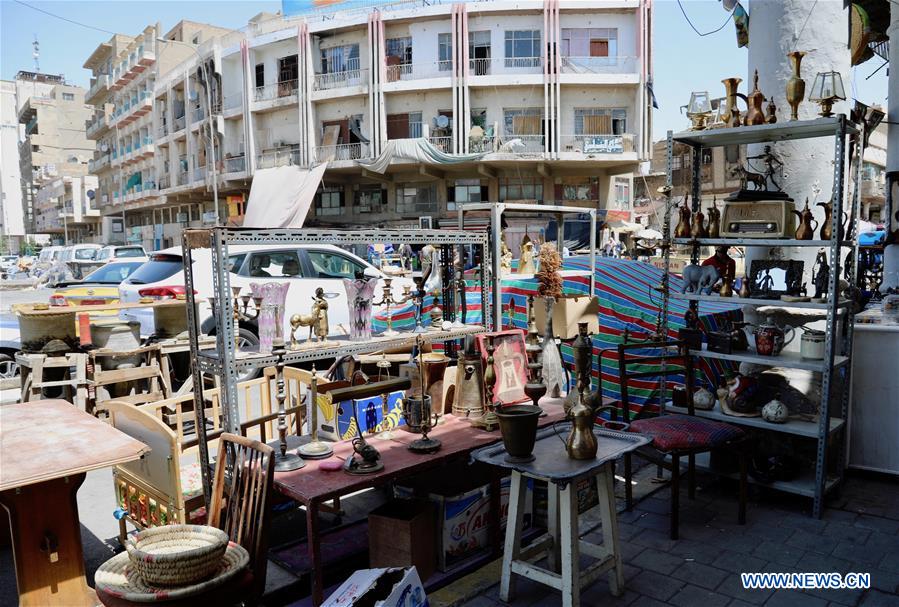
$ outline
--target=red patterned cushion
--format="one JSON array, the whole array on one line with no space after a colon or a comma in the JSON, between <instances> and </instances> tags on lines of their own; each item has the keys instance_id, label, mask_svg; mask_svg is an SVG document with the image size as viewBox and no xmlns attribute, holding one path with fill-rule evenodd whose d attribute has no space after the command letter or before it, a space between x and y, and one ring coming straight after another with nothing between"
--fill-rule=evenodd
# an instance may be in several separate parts
<instances>
[{"instance_id":1,"label":"red patterned cushion","mask_svg":"<svg viewBox=\"0 0 899 607\"><path fill-rule=\"evenodd\" d=\"M712 448L744 436L743 430L730 424L686 415L665 415L660 417L636 420L630 424L629 430L651 437L655 448L666 452L674 450L694 449L703 447Z\"/></svg>"}]
</instances>

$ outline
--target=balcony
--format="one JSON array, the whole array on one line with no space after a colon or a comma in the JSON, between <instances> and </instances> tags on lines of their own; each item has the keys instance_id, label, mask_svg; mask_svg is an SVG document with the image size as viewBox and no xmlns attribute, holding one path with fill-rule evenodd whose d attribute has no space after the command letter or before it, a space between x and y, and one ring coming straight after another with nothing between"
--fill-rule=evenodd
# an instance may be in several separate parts
<instances>
[{"instance_id":1,"label":"balcony","mask_svg":"<svg viewBox=\"0 0 899 607\"><path fill-rule=\"evenodd\" d=\"M386 66L386 76L387 82L403 81L432 78L445 77L449 78L452 74L452 61L438 61L432 62L418 63Z\"/></svg>"},{"instance_id":2,"label":"balcony","mask_svg":"<svg viewBox=\"0 0 899 607\"><path fill-rule=\"evenodd\" d=\"M478 140L470 139L469 142L469 149L470 153L491 153L495 151L495 147L497 143L497 138L494 136L485 136Z\"/></svg>"},{"instance_id":3,"label":"balcony","mask_svg":"<svg viewBox=\"0 0 899 607\"><path fill-rule=\"evenodd\" d=\"M562 57L561 64L561 73L586 74L617 74L636 73L637 69L637 58L630 56L616 56L612 57Z\"/></svg>"},{"instance_id":4,"label":"balcony","mask_svg":"<svg viewBox=\"0 0 899 607\"><path fill-rule=\"evenodd\" d=\"M881 201L885 200L886 187L884 174L880 174L879 178L873 177L863 176L861 183L861 196L863 200L867 202L872 201Z\"/></svg>"},{"instance_id":5,"label":"balcony","mask_svg":"<svg viewBox=\"0 0 899 607\"><path fill-rule=\"evenodd\" d=\"M98 157L89 160L88 165L88 170L90 174L95 174L101 171L106 167L110 165L110 154L103 154Z\"/></svg>"},{"instance_id":6,"label":"balcony","mask_svg":"<svg viewBox=\"0 0 899 607\"><path fill-rule=\"evenodd\" d=\"M184 129L186 124L186 117L184 115L175 118L173 122L173 133L176 133Z\"/></svg>"},{"instance_id":7,"label":"balcony","mask_svg":"<svg viewBox=\"0 0 899 607\"><path fill-rule=\"evenodd\" d=\"M290 97L297 95L298 85L298 80L288 80L255 88L254 97L254 101L258 102Z\"/></svg>"},{"instance_id":8,"label":"balcony","mask_svg":"<svg viewBox=\"0 0 899 607\"><path fill-rule=\"evenodd\" d=\"M512 134L504 136L503 143L497 151L500 153L523 154L543 153L545 150L545 135L520 135Z\"/></svg>"},{"instance_id":9,"label":"balcony","mask_svg":"<svg viewBox=\"0 0 899 607\"><path fill-rule=\"evenodd\" d=\"M345 87L360 86L367 83L367 69L360 68L360 64L358 59L353 59L347 62L346 70L327 73L316 73L314 77L313 90L331 90Z\"/></svg>"},{"instance_id":10,"label":"balcony","mask_svg":"<svg viewBox=\"0 0 899 607\"><path fill-rule=\"evenodd\" d=\"M352 143L330 146L320 146L315 148L315 159L317 163L326 162L356 160L368 157L368 148L360 143Z\"/></svg>"},{"instance_id":11,"label":"balcony","mask_svg":"<svg viewBox=\"0 0 899 607\"><path fill-rule=\"evenodd\" d=\"M571 152L587 154L621 154L635 151L634 146L635 135L631 134L592 134L590 135L561 135L560 140L560 152Z\"/></svg>"},{"instance_id":12,"label":"balcony","mask_svg":"<svg viewBox=\"0 0 899 607\"><path fill-rule=\"evenodd\" d=\"M189 185L189 175L188 171L184 170L179 172L178 181L178 185Z\"/></svg>"},{"instance_id":13,"label":"balcony","mask_svg":"<svg viewBox=\"0 0 899 607\"><path fill-rule=\"evenodd\" d=\"M453 140L452 136L441 136L439 137L429 137L428 140L432 145L442 152L448 154L453 154Z\"/></svg>"},{"instance_id":14,"label":"balcony","mask_svg":"<svg viewBox=\"0 0 899 607\"><path fill-rule=\"evenodd\" d=\"M283 147L279 148L266 150L257 155L257 168L272 168L282 166L295 165L299 165L299 151L289 147Z\"/></svg>"},{"instance_id":15,"label":"balcony","mask_svg":"<svg viewBox=\"0 0 899 607\"><path fill-rule=\"evenodd\" d=\"M147 91L142 91L137 101L132 103L132 112L137 116L142 116L148 114L152 109L152 102L150 93Z\"/></svg>"},{"instance_id":16,"label":"balcony","mask_svg":"<svg viewBox=\"0 0 899 607\"><path fill-rule=\"evenodd\" d=\"M199 122L203 120L205 116L205 112L203 107L196 107L192 112L192 124Z\"/></svg>"},{"instance_id":17,"label":"balcony","mask_svg":"<svg viewBox=\"0 0 899 607\"><path fill-rule=\"evenodd\" d=\"M489 58L469 59L469 74L473 76L507 74L538 73L542 73L543 60L542 57L512 57L508 58L498 57Z\"/></svg>"},{"instance_id":18,"label":"balcony","mask_svg":"<svg viewBox=\"0 0 899 607\"><path fill-rule=\"evenodd\" d=\"M139 147L138 157L148 157L153 155L155 151L153 140L150 136L144 136L138 141L142 144Z\"/></svg>"},{"instance_id":19,"label":"balcony","mask_svg":"<svg viewBox=\"0 0 899 607\"><path fill-rule=\"evenodd\" d=\"M95 117L92 121L88 123L86 130L86 137L89 139L95 139L107 129L110 125L110 118L105 113Z\"/></svg>"},{"instance_id":20,"label":"balcony","mask_svg":"<svg viewBox=\"0 0 899 607\"><path fill-rule=\"evenodd\" d=\"M233 173L242 173L246 171L246 159L244 155L239 155L241 156L226 157L224 161L224 171L226 174Z\"/></svg>"},{"instance_id":21,"label":"balcony","mask_svg":"<svg viewBox=\"0 0 899 607\"><path fill-rule=\"evenodd\" d=\"M206 171L206 166L197 166L199 167L194 167L193 172L193 181L205 181Z\"/></svg>"},{"instance_id":22,"label":"balcony","mask_svg":"<svg viewBox=\"0 0 899 607\"><path fill-rule=\"evenodd\" d=\"M152 66L156 62L156 57L153 51L146 50L141 46L138 50L130 69L138 73L142 72L148 67Z\"/></svg>"},{"instance_id":23,"label":"balcony","mask_svg":"<svg viewBox=\"0 0 899 607\"><path fill-rule=\"evenodd\" d=\"M96 97L109 90L110 82L110 76L107 74L99 74L94 80L85 98L85 103L90 103L95 100Z\"/></svg>"},{"instance_id":24,"label":"balcony","mask_svg":"<svg viewBox=\"0 0 899 607\"><path fill-rule=\"evenodd\" d=\"M166 174L158 178L158 184L159 190L163 190L171 188L171 179L170 175Z\"/></svg>"},{"instance_id":25,"label":"balcony","mask_svg":"<svg viewBox=\"0 0 899 607\"><path fill-rule=\"evenodd\" d=\"M157 129L157 137L160 139L168 136L169 132L167 123L163 122Z\"/></svg>"}]
</instances>

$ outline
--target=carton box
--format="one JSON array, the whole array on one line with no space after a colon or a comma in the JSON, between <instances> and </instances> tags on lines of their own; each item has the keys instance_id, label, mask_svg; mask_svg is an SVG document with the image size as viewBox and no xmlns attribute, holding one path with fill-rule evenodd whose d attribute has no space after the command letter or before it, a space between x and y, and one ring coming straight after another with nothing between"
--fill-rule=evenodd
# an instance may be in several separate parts
<instances>
[{"instance_id":1,"label":"carton box","mask_svg":"<svg viewBox=\"0 0 899 607\"><path fill-rule=\"evenodd\" d=\"M384 415L382 398L378 396L364 399L354 399L332 404L328 395L322 394L318 395L319 415L319 434L323 439L333 441L350 440L357 436L356 420L358 420L359 430L362 434L369 435L396 428L405 424L402 414L403 391L396 391L388 394L388 416ZM355 409L355 419L353 414Z\"/></svg>"},{"instance_id":2,"label":"carton box","mask_svg":"<svg viewBox=\"0 0 899 607\"><path fill-rule=\"evenodd\" d=\"M420 500L393 500L370 512L368 519L369 549L369 563L371 567L399 567L414 566L423 581L427 580L435 570L436 554L435 508L433 503Z\"/></svg>"},{"instance_id":3,"label":"carton box","mask_svg":"<svg viewBox=\"0 0 899 607\"><path fill-rule=\"evenodd\" d=\"M322 607L428 607L429 603L421 581L415 567L406 568L376 568L356 571L323 603Z\"/></svg>"},{"instance_id":4,"label":"carton box","mask_svg":"<svg viewBox=\"0 0 899 607\"><path fill-rule=\"evenodd\" d=\"M599 332L599 322L598 318L599 308L598 299L585 294L578 295L564 295L558 298L554 304L552 317L555 336L561 339L572 339L578 335L578 322L588 322L588 333L594 334ZM537 300L535 302L535 320L539 331L543 335L546 322L546 311L542 301Z\"/></svg>"}]
</instances>

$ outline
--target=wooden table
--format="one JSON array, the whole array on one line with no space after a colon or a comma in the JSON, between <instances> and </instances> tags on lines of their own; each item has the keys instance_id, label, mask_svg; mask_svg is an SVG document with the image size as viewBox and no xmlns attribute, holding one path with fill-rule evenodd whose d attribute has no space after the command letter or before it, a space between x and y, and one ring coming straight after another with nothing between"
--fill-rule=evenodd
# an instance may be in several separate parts
<instances>
[{"instance_id":1,"label":"wooden table","mask_svg":"<svg viewBox=\"0 0 899 607\"><path fill-rule=\"evenodd\" d=\"M429 435L442 441L442 447L437 453L427 455L412 453L406 446L419 436L403 431L394 431L394 440L366 439L380 451L384 469L376 473L365 475L351 475L343 471L328 472L320 470L321 460L307 460L304 468L289 472L275 473L274 486L277 491L303 504L307 510L307 545L312 568L312 604L318 607L323 601L323 568L319 538L318 514L320 506L326 501L360 490L384 485L406 476L441 466L451 459L466 457L474 450L501 440L499 431L488 432L472 427L469 422L447 414L443 420ZM543 398L540 403L548 415L540 419L540 425L544 426L563 418L562 399ZM344 459L354 453L350 442L334 443L334 457ZM492 509L498 511L499 492L494 490L495 503ZM498 537L498 524L493 527Z\"/></svg>"},{"instance_id":2,"label":"wooden table","mask_svg":"<svg viewBox=\"0 0 899 607\"><path fill-rule=\"evenodd\" d=\"M150 448L63 400L42 400L0 407L0 502L9 514L20 606L79 605L98 605L95 593L86 583L76 495L88 471L111 466L137 459Z\"/></svg>"}]
</instances>

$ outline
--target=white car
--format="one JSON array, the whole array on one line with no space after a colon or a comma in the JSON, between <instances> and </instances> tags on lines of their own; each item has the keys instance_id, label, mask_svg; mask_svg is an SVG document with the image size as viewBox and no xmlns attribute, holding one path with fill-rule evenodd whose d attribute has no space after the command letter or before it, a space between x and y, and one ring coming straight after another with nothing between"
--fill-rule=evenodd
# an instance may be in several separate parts
<instances>
[{"instance_id":1,"label":"white car","mask_svg":"<svg viewBox=\"0 0 899 607\"><path fill-rule=\"evenodd\" d=\"M109 263L119 261L148 261L149 258L143 247L139 245L108 245L103 247L99 250L94 258L96 262L103 263Z\"/></svg>"},{"instance_id":2,"label":"white car","mask_svg":"<svg viewBox=\"0 0 899 607\"><path fill-rule=\"evenodd\" d=\"M333 245L244 245L229 247L230 282L233 287L242 286L244 294L250 294L250 283L290 281L291 286L287 293L284 318L284 335L287 340L290 334L289 317L294 314L308 314L312 306L315 289L322 287L329 302L328 315L331 335L343 335L349 332L349 309L343 279L356 277L357 273L381 279L387 277L384 273L359 257ZM143 297L169 299L186 293L182 249L174 247L149 254L150 260L140 267L119 285L120 302L137 302ZM193 274L202 332L209 334L215 332L215 322L209 300L213 295L211 252L207 249L194 250ZM136 308L122 311L123 315L136 319L141 323L141 334L145 336L154 333L153 310ZM251 346L258 344L256 321L241 321L239 327L241 346ZM411 278L392 278L393 298L400 299L404 285L415 287ZM375 297L379 300L383 292L381 283L375 288ZM308 327L298 332L298 339L305 339Z\"/></svg>"}]
</instances>

